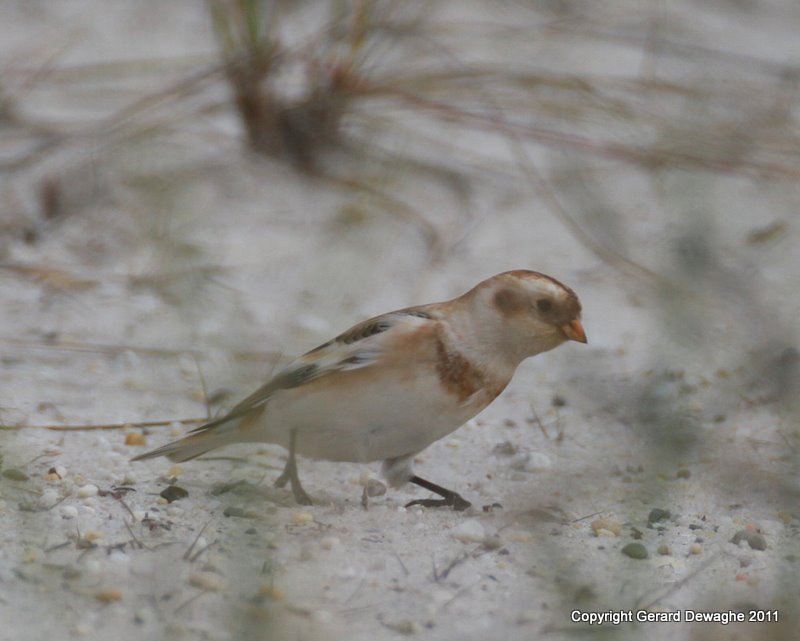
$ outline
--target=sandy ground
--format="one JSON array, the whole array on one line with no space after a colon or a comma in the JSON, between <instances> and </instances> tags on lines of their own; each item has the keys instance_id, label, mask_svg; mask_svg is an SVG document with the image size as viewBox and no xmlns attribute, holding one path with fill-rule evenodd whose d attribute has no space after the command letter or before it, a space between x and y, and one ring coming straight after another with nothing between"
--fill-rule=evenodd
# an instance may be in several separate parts
<instances>
[{"instance_id":1,"label":"sandy ground","mask_svg":"<svg viewBox=\"0 0 800 641\"><path fill-rule=\"evenodd\" d=\"M800 582L798 473L797 275L800 271L797 181L678 169L649 179L633 165L605 167L572 193L564 157L532 151L564 181L564 201L585 230L668 279L676 289L630 274L592 252L514 175L507 144L468 130L431 128L427 150L478 169L465 189L453 190L413 172L387 180L444 240L434 254L416 220L388 213L373 199L303 177L284 163L245 155L230 114L211 120L212 136L191 129L121 147L85 141L4 179L0 330L0 413L4 423L0 488L0 640L121 639L563 639L597 632L630 639L794 638ZM418 456L418 473L459 492L474 504L466 513L402 506L427 494L410 486L361 501L364 489L378 481L379 464L367 466L300 460L301 477L315 505L296 506L289 491L271 487L286 458L278 446L236 446L179 467L164 460L130 463L129 458L185 432L180 422L228 406L258 386L274 367L372 314L458 295L482 278L511 267L538 269L569 283L582 298L589 345L570 344L524 363L508 390L480 416ZM57 61L64 67L145 56L211 56L215 48L201 4L176 3L154 15L124 1L104 10L86 1L49 6L19 2L2 6L4 52L41 58L51 49L27 45L19 33L65 45ZM746 10L706 9L691 26L699 43L730 52L731 33L767 62L797 64L798 11L789 3L775 3L752 24ZM537 46L538 64L555 72L626 75L643 63L638 46L554 38ZM75 87L54 82L34 90L17 105L25 113L87 119L98 93L107 109L126 104L126 90L99 73ZM665 59L673 78L713 77L721 91L765 86L771 101L783 85L767 72ZM70 214L45 221L36 205L42 178L58 175ZM686 622L691 611L757 619L751 623ZM590 626L587 618L600 612L635 621ZM58 431L55 426L120 424L116 429ZM169 503L161 493L174 484L189 494ZM629 15L626 3L603 3L608 15ZM670 615L682 622L637 622L637 617ZM400 127L380 141L402 148ZM616 126L581 121L584 134ZM630 558L630 543L643 545L647 559ZM592 191L597 174L605 183L602 195ZM167 421L163 427L128 426L149 421ZM160 178L143 188L141 175ZM494 40L485 49L505 55Z\"/></svg>"}]
</instances>

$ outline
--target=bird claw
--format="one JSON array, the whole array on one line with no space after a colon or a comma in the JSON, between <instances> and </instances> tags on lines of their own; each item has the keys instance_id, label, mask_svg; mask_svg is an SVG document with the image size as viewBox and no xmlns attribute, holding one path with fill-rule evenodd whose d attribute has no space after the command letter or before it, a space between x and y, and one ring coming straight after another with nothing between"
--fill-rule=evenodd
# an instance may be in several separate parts
<instances>
[{"instance_id":1,"label":"bird claw","mask_svg":"<svg viewBox=\"0 0 800 641\"><path fill-rule=\"evenodd\" d=\"M312 505L313 503L309 495L301 488L297 488L293 486L292 491L296 502L300 505Z\"/></svg>"},{"instance_id":2,"label":"bird claw","mask_svg":"<svg viewBox=\"0 0 800 641\"><path fill-rule=\"evenodd\" d=\"M274 487L279 488L285 487L287 483L291 482L291 488L295 501L300 505L312 505L313 503L309 495L305 491L299 483L299 478L296 484L290 475L284 473L279 476L274 483Z\"/></svg>"},{"instance_id":3,"label":"bird claw","mask_svg":"<svg viewBox=\"0 0 800 641\"><path fill-rule=\"evenodd\" d=\"M419 499L411 501L404 506L407 508L416 505L435 508L442 507L452 507L454 511L463 511L470 507L471 503L463 498L459 495L454 493L453 495L440 499Z\"/></svg>"},{"instance_id":4,"label":"bird claw","mask_svg":"<svg viewBox=\"0 0 800 641\"><path fill-rule=\"evenodd\" d=\"M290 436L289 455L284 469L274 483L275 488L283 488L288 483L290 483L293 495L296 502L301 505L313 505L312 501L301 485L297 469L295 457L295 447L296 433L293 429Z\"/></svg>"}]
</instances>

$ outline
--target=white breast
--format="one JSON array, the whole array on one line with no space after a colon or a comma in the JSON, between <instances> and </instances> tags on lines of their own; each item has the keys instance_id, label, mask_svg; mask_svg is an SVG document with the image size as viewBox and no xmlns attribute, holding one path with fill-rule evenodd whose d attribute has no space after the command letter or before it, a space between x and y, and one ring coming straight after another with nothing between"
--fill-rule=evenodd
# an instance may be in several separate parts
<instances>
[{"instance_id":1,"label":"white breast","mask_svg":"<svg viewBox=\"0 0 800 641\"><path fill-rule=\"evenodd\" d=\"M477 394L461 405L454 396L443 393L438 379L433 372L427 375L417 372L413 380L399 376L381 376L379 381L365 378L361 384L326 386L317 389L289 390L278 393L269 400L259 435L266 441L288 446L290 429L297 429L296 451L303 456L338 461L364 462L396 457L418 452L456 429L486 406L492 399Z\"/></svg>"}]
</instances>

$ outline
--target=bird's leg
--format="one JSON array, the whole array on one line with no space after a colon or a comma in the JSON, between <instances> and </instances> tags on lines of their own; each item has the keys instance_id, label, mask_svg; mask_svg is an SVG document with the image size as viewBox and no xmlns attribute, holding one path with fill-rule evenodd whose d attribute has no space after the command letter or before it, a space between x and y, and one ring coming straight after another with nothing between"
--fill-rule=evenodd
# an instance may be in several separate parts
<instances>
[{"instance_id":1,"label":"bird's leg","mask_svg":"<svg viewBox=\"0 0 800 641\"><path fill-rule=\"evenodd\" d=\"M457 493L437 485L418 476L414 475L408 480L413 483L443 497L442 499L418 499L410 502L404 507L409 507L415 505L421 505L425 507L451 507L456 511L462 511L470 507L471 503L463 498Z\"/></svg>"},{"instance_id":2,"label":"bird's leg","mask_svg":"<svg viewBox=\"0 0 800 641\"><path fill-rule=\"evenodd\" d=\"M305 505L311 505L312 501L301 485L298 473L295 455L296 434L296 430L292 429L290 433L289 453L285 467L283 471L274 484L275 487L282 488L290 481L293 495L298 504Z\"/></svg>"}]
</instances>

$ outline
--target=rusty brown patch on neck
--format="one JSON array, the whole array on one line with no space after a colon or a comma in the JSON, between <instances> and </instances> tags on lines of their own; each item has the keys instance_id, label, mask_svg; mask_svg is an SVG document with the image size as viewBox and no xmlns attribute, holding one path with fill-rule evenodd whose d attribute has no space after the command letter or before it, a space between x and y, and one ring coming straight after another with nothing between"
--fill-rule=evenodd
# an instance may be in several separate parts
<instances>
[{"instance_id":1,"label":"rusty brown patch on neck","mask_svg":"<svg viewBox=\"0 0 800 641\"><path fill-rule=\"evenodd\" d=\"M505 385L498 385L493 381L488 380L482 371L460 353L448 349L440 333L437 332L435 339L436 351L436 367L438 376L445 389L462 403L480 391L486 391L485 405L495 398L503 389Z\"/></svg>"}]
</instances>

